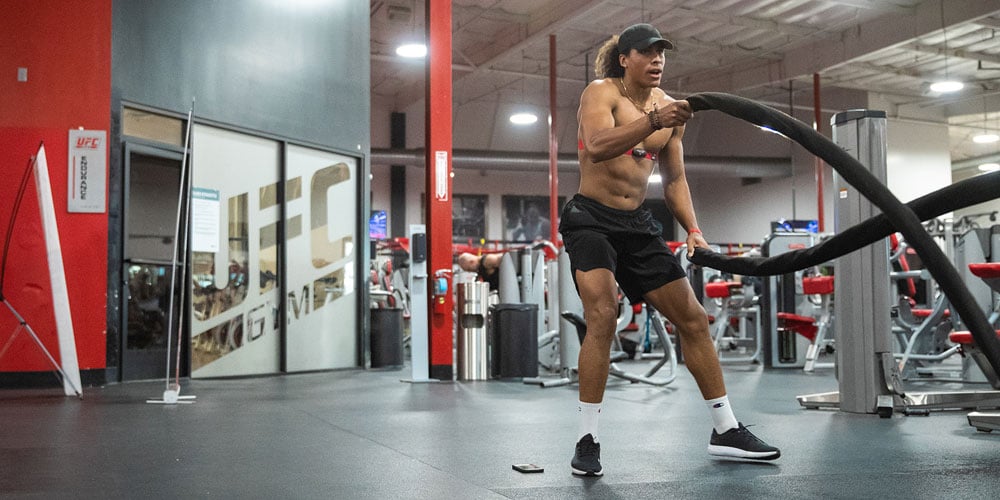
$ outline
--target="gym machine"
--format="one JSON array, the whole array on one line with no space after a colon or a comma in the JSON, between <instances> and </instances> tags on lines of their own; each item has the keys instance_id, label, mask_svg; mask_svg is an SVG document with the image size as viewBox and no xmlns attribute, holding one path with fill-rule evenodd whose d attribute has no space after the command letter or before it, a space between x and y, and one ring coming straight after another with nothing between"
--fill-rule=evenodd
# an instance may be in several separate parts
<instances>
[{"instance_id":1,"label":"gym machine","mask_svg":"<svg viewBox=\"0 0 1000 500\"><path fill-rule=\"evenodd\" d=\"M834 137L842 136L840 144L827 140L807 125L771 108L737 96L719 93L700 93L686 97L694 111L716 109L759 126L767 126L782 133L831 165L838 175L840 203L861 201L861 195L881 212L848 228L839 217L839 233L809 249L798 250L776 258L757 259L723 256L704 249L695 249L692 262L741 275L767 276L786 273L835 260L886 238L894 231L901 232L920 255L931 274L952 303L953 309L967 321L975 348L983 354L975 358L995 389L1000 389L1000 339L982 311L975 308L974 299L962 282L959 274L919 222L944 213L995 199L1000 189L1000 175L988 174L953 184L903 205L873 173L872 158L879 160L884 178L885 152L885 113L861 110L842 113L834 117ZM860 322L869 332L853 332L838 320L838 361L853 360L851 367L841 366L843 372L857 367L861 381L839 379L841 391L824 395L802 396L800 402L809 407L837 406L846 411L873 413L879 408L881 416L889 416L896 406L923 412L929 409L993 407L997 401L978 401L974 394L947 395L940 393L928 395L904 393L890 353L875 349L874 325L877 314ZM838 264L835 281L849 286L834 286L840 294L851 296L865 276L880 286L880 301L887 301L888 274L872 272L873 264L889 263L887 253L872 256L869 249L852 276L846 276ZM838 306L840 319L862 314L863 309L856 306L857 299L852 297L847 308ZM889 333L887 329L878 336L879 348ZM997 396L987 391L980 394L988 398ZM869 286L868 297L874 297Z\"/></svg>"},{"instance_id":2,"label":"gym machine","mask_svg":"<svg viewBox=\"0 0 1000 500\"><path fill-rule=\"evenodd\" d=\"M559 253L555 272L550 272L550 290L555 289L555 297L549 309L557 305L561 312L558 330L546 332L543 338L555 336L554 340L558 342L560 355L560 374L559 378L533 377L524 377L523 383L548 387L569 385L578 381L578 372L575 363L579 356L579 350L586 333L586 323L583 317L582 304L575 289L568 255L563 249ZM664 350L664 355L643 374L629 372L618 364L628 356L620 349L617 334L628 322L633 312L626 300L616 327L616 340L613 347L609 375L635 383L641 383L657 386L664 386L673 382L677 373L677 358L662 319L656 311L646 309L650 316L651 327L657 343ZM653 376L669 363L670 367L668 375L657 377ZM501 287L503 287L503 280L501 275Z\"/></svg>"},{"instance_id":3,"label":"gym machine","mask_svg":"<svg viewBox=\"0 0 1000 500\"><path fill-rule=\"evenodd\" d=\"M891 346L890 327L889 253L886 241L882 240L836 259L835 288L838 292L836 332L839 391L796 397L800 404L807 408L834 407L846 412L859 413L876 413L885 418L890 417L895 409L901 409L905 414L924 413L931 409L980 409L1000 407L1000 391L967 391L912 393L904 392ZM886 115L883 111L853 110L836 114L832 119L834 142L868 169L874 177L884 185L886 176ZM837 192L835 225L838 233L877 215L878 209L839 175L835 175L835 187Z\"/></svg>"},{"instance_id":4,"label":"gym machine","mask_svg":"<svg viewBox=\"0 0 1000 500\"><path fill-rule=\"evenodd\" d=\"M760 299L753 283L727 280L724 274L715 269L694 264L687 258L687 244L681 244L674 250L674 254L686 274L697 299L701 303L710 319L710 331L720 363L759 363L763 361ZM682 350L678 342L675 356L683 360ZM711 251L718 253L722 248L717 245L710 245Z\"/></svg>"},{"instance_id":5,"label":"gym machine","mask_svg":"<svg viewBox=\"0 0 1000 500\"><path fill-rule=\"evenodd\" d=\"M704 284L705 297L716 303L714 321L709 328L721 363L758 363L762 361L761 328L760 308L753 284L747 284L737 281L715 281Z\"/></svg>"},{"instance_id":6,"label":"gym machine","mask_svg":"<svg viewBox=\"0 0 1000 500\"><path fill-rule=\"evenodd\" d=\"M764 279L761 306L763 310L762 328L767 334L763 336L763 352L765 368L803 368L806 362L805 355L811 343L805 336L797 334L790 328L783 326L785 322L778 319L781 313L805 316L806 309L812 309L812 305L807 301L798 285L801 281L802 271L775 276L770 276ZM816 238L815 233L803 232L774 232L767 236L761 245L761 252L763 257L772 257L795 250L813 246Z\"/></svg>"},{"instance_id":7,"label":"gym machine","mask_svg":"<svg viewBox=\"0 0 1000 500\"><path fill-rule=\"evenodd\" d=\"M970 263L967 267L968 271L978 277L995 292L1000 293L1000 263L992 262L988 263ZM982 432L990 432L994 430L1000 430L1000 413L992 412L971 412L967 417L969 424ZM982 352L978 350L969 332L953 332L950 337L952 341L962 346L964 351L981 366L985 364ZM1000 304L995 307L989 319L992 325L996 328L1000 315ZM993 241L993 257L997 257L996 253L999 249ZM994 378L998 375L991 373ZM990 380L991 384L997 380Z\"/></svg>"}]
</instances>

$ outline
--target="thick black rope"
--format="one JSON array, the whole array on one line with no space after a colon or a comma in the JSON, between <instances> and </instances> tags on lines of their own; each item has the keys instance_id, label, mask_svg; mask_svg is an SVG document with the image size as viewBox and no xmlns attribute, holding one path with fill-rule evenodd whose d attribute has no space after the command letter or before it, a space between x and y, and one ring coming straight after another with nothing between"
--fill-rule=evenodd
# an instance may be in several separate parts
<instances>
[{"instance_id":1,"label":"thick black rope","mask_svg":"<svg viewBox=\"0 0 1000 500\"><path fill-rule=\"evenodd\" d=\"M696 264L734 274L756 276L767 276L780 275L822 264L873 243L894 233L896 229L884 214L880 214L850 228L812 247L792 251L769 257L742 257L725 255L703 248L696 248L694 256L690 260ZM906 205L922 220L927 220L949 212L995 199L1000 195L1000 171L974 177L951 185L912 201Z\"/></svg>"},{"instance_id":2,"label":"thick black rope","mask_svg":"<svg viewBox=\"0 0 1000 500\"><path fill-rule=\"evenodd\" d=\"M902 203L858 161L838 146L802 122L777 110L744 98L722 93L701 93L689 96L687 100L694 111L717 110L748 122L775 130L798 143L834 168L840 176L882 211L893 227L903 234L908 244L916 251L959 315L968 327L976 343L996 373L1000 373L1000 341L984 313L975 306L975 300L964 284L958 272L922 226L920 219L909 206Z\"/></svg>"}]
</instances>

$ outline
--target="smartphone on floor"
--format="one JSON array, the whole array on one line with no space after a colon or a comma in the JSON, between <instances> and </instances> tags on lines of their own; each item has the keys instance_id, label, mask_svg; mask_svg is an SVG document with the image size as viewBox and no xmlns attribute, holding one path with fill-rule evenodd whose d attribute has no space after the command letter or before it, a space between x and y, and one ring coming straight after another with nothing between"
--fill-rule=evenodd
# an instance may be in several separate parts
<instances>
[{"instance_id":1,"label":"smartphone on floor","mask_svg":"<svg viewBox=\"0 0 1000 500\"><path fill-rule=\"evenodd\" d=\"M544 472L544 468L540 466L533 464L513 464L512 466L513 470L524 473L539 473Z\"/></svg>"}]
</instances>

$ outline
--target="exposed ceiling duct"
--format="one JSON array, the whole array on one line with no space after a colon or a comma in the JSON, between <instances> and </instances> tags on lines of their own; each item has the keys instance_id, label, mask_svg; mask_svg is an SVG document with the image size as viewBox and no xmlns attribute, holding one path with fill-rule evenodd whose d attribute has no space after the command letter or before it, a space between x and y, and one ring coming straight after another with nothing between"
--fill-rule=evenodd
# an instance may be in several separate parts
<instances>
[{"instance_id":1,"label":"exposed ceiling duct","mask_svg":"<svg viewBox=\"0 0 1000 500\"><path fill-rule=\"evenodd\" d=\"M761 178L784 177L792 175L791 159L787 158L687 156L684 161L688 175L708 175L730 177L754 177ZM547 153L526 152L514 152L453 149L452 167L456 169L465 169L546 172L549 167L549 157ZM371 149L371 163L381 165L404 165L421 167L425 166L425 151L421 149ZM558 156L558 170L563 171L575 172L580 166L576 155L563 153Z\"/></svg>"}]
</instances>

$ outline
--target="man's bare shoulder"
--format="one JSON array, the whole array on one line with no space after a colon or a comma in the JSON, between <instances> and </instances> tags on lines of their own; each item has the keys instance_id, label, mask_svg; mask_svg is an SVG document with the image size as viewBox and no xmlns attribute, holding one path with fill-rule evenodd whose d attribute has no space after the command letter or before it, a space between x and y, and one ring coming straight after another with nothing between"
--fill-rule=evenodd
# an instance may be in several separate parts
<instances>
[{"instance_id":1,"label":"man's bare shoulder","mask_svg":"<svg viewBox=\"0 0 1000 500\"><path fill-rule=\"evenodd\" d=\"M602 79L596 79L590 82L585 89L584 92L598 96L611 96L616 97L619 95L618 88L615 83L611 78L606 78Z\"/></svg>"},{"instance_id":2,"label":"man's bare shoulder","mask_svg":"<svg viewBox=\"0 0 1000 500\"><path fill-rule=\"evenodd\" d=\"M580 99L580 113L613 111L617 106L617 100L621 97L614 82L609 78L604 79L596 79L589 83L583 92Z\"/></svg>"},{"instance_id":3,"label":"man's bare shoulder","mask_svg":"<svg viewBox=\"0 0 1000 500\"><path fill-rule=\"evenodd\" d=\"M600 79L595 79L591 81L588 85L588 87L598 87L613 86L615 85L612 78L602 78Z\"/></svg>"}]
</instances>

